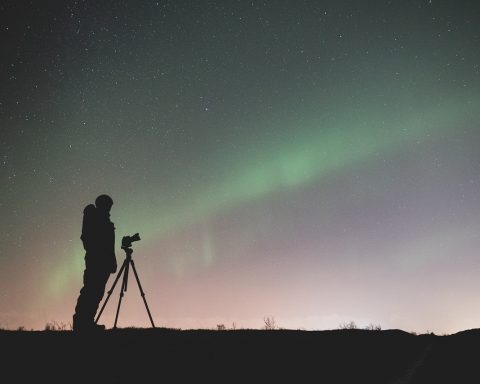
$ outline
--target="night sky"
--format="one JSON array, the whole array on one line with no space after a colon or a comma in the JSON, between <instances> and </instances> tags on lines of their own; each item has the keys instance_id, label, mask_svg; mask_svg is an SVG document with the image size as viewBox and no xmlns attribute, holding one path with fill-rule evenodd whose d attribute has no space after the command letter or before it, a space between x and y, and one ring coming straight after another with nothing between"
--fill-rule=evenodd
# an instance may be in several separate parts
<instances>
[{"instance_id":1,"label":"night sky","mask_svg":"<svg viewBox=\"0 0 480 384\"><path fill-rule=\"evenodd\" d=\"M133 244L133 256L156 326L180 328L262 328L266 317L274 317L277 326L294 329L332 329L353 320L360 328L372 324L409 331L447 333L480 326L480 4L476 1L405 0L329 1L178 1L13 1L0 4L0 178L0 327L42 329L47 322L70 323L82 281L84 251L80 239L83 208L104 192L115 200L110 216L116 227L116 253L119 266L125 258L120 246L122 236L139 232L142 240ZM132 274L120 313L119 326L149 326L148 317ZM100 322L112 327L120 287L116 288Z\"/></svg>"}]
</instances>

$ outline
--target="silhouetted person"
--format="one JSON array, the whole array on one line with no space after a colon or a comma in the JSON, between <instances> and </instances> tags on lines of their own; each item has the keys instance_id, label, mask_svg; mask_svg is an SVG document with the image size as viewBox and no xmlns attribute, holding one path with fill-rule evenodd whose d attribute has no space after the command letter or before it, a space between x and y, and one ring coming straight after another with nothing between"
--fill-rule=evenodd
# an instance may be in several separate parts
<instances>
[{"instance_id":1,"label":"silhouetted person","mask_svg":"<svg viewBox=\"0 0 480 384\"><path fill-rule=\"evenodd\" d=\"M83 285L78 298L73 317L73 330L78 331L104 329L104 326L95 324L94 318L100 302L102 299L105 291L105 287L110 274L116 272L117 266L114 245L115 247L115 229L114 225L110 220L110 210L113 204L113 200L107 195L99 195L95 201L95 205L91 204L86 206L83 212L83 218L81 240L86 251L85 260L85 268L83 276Z\"/></svg>"}]
</instances>

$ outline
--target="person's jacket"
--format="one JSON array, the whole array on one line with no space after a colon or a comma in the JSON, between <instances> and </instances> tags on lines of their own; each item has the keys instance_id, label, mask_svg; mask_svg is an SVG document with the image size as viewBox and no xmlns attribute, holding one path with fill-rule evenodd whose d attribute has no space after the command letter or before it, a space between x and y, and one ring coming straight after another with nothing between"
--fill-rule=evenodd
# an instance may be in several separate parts
<instances>
[{"instance_id":1,"label":"person's jacket","mask_svg":"<svg viewBox=\"0 0 480 384\"><path fill-rule=\"evenodd\" d=\"M85 259L87 264L87 268L91 267L115 272L117 266L115 254L115 229L114 225L110 220L108 215L102 215L93 204L89 204L84 210L81 239L86 253Z\"/></svg>"}]
</instances>

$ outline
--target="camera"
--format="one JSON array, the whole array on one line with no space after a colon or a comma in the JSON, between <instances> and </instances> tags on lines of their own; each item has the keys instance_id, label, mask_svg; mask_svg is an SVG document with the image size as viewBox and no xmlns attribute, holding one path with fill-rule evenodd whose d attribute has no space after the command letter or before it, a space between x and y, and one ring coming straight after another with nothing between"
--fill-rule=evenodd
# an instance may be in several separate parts
<instances>
[{"instance_id":1,"label":"camera","mask_svg":"<svg viewBox=\"0 0 480 384\"><path fill-rule=\"evenodd\" d=\"M131 247L132 243L132 242L139 241L140 239L139 233L137 233L131 236L124 236L122 239L122 244L121 248L127 248Z\"/></svg>"}]
</instances>

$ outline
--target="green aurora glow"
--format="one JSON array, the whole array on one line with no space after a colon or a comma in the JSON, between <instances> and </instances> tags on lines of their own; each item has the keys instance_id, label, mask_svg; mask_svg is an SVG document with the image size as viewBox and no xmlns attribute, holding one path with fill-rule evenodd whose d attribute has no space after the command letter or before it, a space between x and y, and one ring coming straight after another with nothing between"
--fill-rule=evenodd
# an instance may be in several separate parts
<instances>
[{"instance_id":1,"label":"green aurora glow","mask_svg":"<svg viewBox=\"0 0 480 384\"><path fill-rule=\"evenodd\" d=\"M450 103L447 107L440 105L413 117L389 116L377 116L373 113L365 113L345 119L335 117L336 127L329 122L310 123L300 129L288 129L283 131L300 133L292 140L286 137L274 142L263 142L256 157L236 155L236 162L228 169L222 168L216 172L227 176L216 184L202 190L192 183L193 194L175 202L165 202L162 196L156 196L153 190L147 200L153 203L149 209L150 215L135 214L144 208L134 204L127 208L123 208L115 215L118 222L124 222L141 233L144 240L153 242L162 237L224 210L228 210L256 199L261 199L280 190L286 190L298 188L308 184L321 182L322 178L346 168L356 166L363 162L375 161L395 154L403 148L421 141L438 140L447 140L452 131L452 125L460 119L474 115L480 106L480 102L463 101L459 103L458 99ZM78 275L83 267L82 251L77 246L66 252L69 256L48 278L49 293L57 297L70 285L73 277ZM214 262L214 253L208 231L206 231L203 249L203 266L207 266ZM174 270L183 271L186 267L186 260L176 260ZM191 263L198 266L198 260ZM301 132L311 132L303 136Z\"/></svg>"}]
</instances>

